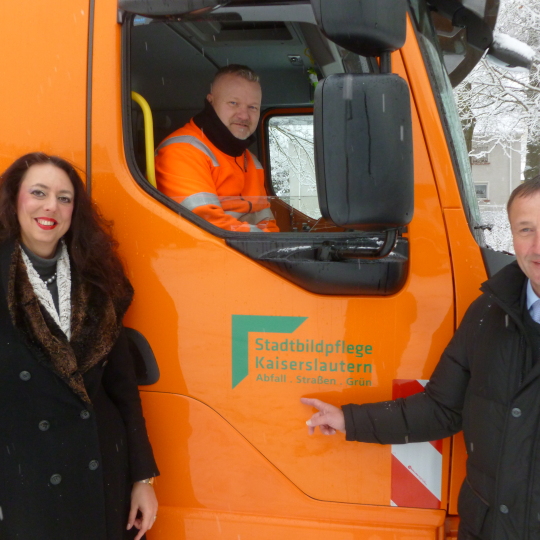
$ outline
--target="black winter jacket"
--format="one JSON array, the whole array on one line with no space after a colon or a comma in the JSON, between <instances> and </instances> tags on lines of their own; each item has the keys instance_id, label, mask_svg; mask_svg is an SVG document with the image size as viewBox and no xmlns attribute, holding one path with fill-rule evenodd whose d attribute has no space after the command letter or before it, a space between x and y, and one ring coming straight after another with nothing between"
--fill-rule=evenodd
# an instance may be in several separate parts
<instances>
[{"instance_id":1,"label":"black winter jacket","mask_svg":"<svg viewBox=\"0 0 540 540\"><path fill-rule=\"evenodd\" d=\"M516 263L512 263L482 285L483 294L471 304L461 324L443 354L424 392L407 398L383 403L344 406L347 440L392 444L435 440L452 435L463 429L468 454L466 479L460 491L458 507L461 520L459 539L504 540L540 539L540 362L533 366L531 346L526 335L522 315L521 300L526 278Z\"/></svg>"},{"instance_id":2,"label":"black winter jacket","mask_svg":"<svg viewBox=\"0 0 540 540\"><path fill-rule=\"evenodd\" d=\"M147 435L127 335L122 331L106 356L84 374L84 385L92 403L87 403L54 372L46 354L42 353L12 321L7 300L13 243L0 244L0 540L123 540L134 537L138 530L126 531L132 482L159 474ZM95 312L89 301L86 305L86 329L90 333L91 313ZM91 333L89 339L97 349L103 336Z\"/></svg>"}]
</instances>

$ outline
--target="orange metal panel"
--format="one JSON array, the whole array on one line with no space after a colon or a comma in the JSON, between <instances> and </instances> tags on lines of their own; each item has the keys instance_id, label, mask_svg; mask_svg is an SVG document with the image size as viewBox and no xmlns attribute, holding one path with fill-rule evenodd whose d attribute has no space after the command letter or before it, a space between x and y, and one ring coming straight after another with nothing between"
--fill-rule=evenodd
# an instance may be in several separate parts
<instances>
[{"instance_id":1,"label":"orange metal panel","mask_svg":"<svg viewBox=\"0 0 540 540\"><path fill-rule=\"evenodd\" d=\"M445 209L444 214L450 245L456 293L456 325L459 324L471 302L480 295L479 287L487 278L486 272L479 247L471 233L463 211L459 209Z\"/></svg>"},{"instance_id":2,"label":"orange metal panel","mask_svg":"<svg viewBox=\"0 0 540 540\"><path fill-rule=\"evenodd\" d=\"M146 334L158 359L162 375L160 381L144 393L144 407L163 476L156 485L163 507L151 538L237 538L239 534L255 538L376 538L380 539L439 538L442 533L444 511L390 507L390 447L344 443L343 437L307 437L304 421L309 413L298 401L300 395L316 396L335 404L390 399L393 379L428 379L438 358L485 276L480 254L466 223L440 119L411 26L403 53L393 54L395 70L408 80L412 91L415 180L415 215L408 232L411 247L410 274L404 289L392 297L333 297L310 294L227 247L224 243L161 205L137 185L127 166L122 143L120 30L116 0L97 0L95 12L92 145L93 194L106 216L113 219L137 297L126 321ZM60 154L83 167L85 155L88 0L57 0L51 3L23 0L5 3L0 22L0 67L6 83L0 86L0 168L24 152L38 150ZM282 344L289 334L252 332L248 341L249 374L233 388L232 315L306 318L291 336L297 342L363 344L363 352L294 351L273 351L289 361L287 376L256 364L261 339ZM442 508L446 506L446 491L450 489L450 512L455 511L455 499L462 469L461 451L454 440L452 476L448 487L449 447L444 450ZM331 362L337 369L312 376L297 364L312 362ZM353 377L347 365L355 365Z\"/></svg>"},{"instance_id":3,"label":"orange metal panel","mask_svg":"<svg viewBox=\"0 0 540 540\"><path fill-rule=\"evenodd\" d=\"M471 302L480 295L479 286L487 277L480 250L470 231L469 226L461 209L445 209L444 214L450 245L455 286L456 302L456 326L460 323L462 318ZM461 485L465 476L466 451L462 433L453 438L452 460L450 481L449 512L457 515L457 499Z\"/></svg>"},{"instance_id":4,"label":"orange metal panel","mask_svg":"<svg viewBox=\"0 0 540 540\"><path fill-rule=\"evenodd\" d=\"M29 0L3 2L0 23L0 71L2 78L0 89L0 170L4 169L15 159L25 153L38 150L63 156L84 168L85 164L86 74L88 27L88 0L56 0L52 2Z\"/></svg>"},{"instance_id":5,"label":"orange metal panel","mask_svg":"<svg viewBox=\"0 0 540 540\"><path fill-rule=\"evenodd\" d=\"M166 414L167 423L150 423L149 430L163 474L155 484L160 503L159 519L149 535L150 539L165 538L175 539L210 538L236 539L240 537L263 539L283 538L288 539L375 539L384 540L435 539L444 522L445 511L364 506L323 502L311 499L299 490L267 460L237 431L206 405L189 398L152 392L142 392L145 414L150 418Z\"/></svg>"},{"instance_id":6,"label":"orange metal panel","mask_svg":"<svg viewBox=\"0 0 540 540\"><path fill-rule=\"evenodd\" d=\"M426 70L417 47L412 45L412 37L402 49L402 55L407 71L412 94L417 107L421 110L420 114L423 132L430 135L425 137L441 203L444 208L445 224L447 231L452 263L452 269L455 291L455 323L457 327L471 302L480 294L479 286L487 278L479 247L472 235L465 217L449 152ZM451 514L457 514L457 501L459 490L465 476L466 451L461 433L452 438L451 474L449 480L449 504L448 509ZM408 26L408 37L413 36L412 26Z\"/></svg>"},{"instance_id":7,"label":"orange metal panel","mask_svg":"<svg viewBox=\"0 0 540 540\"><path fill-rule=\"evenodd\" d=\"M116 21L116 2L97 2L94 56L92 153L93 195L107 217L112 218L137 295L125 321L147 336L160 365L161 380L145 392L145 413L163 474L157 489L164 507L151 538L210 538L221 525L224 539L239 533L262 539L279 533L285 538L313 537L313 524L304 522L334 516L322 525L329 535L342 531L340 538L439 538L443 512L390 507L390 447L344 443L343 437L307 437L304 421L310 412L297 401L301 395L316 396L333 403L364 402L391 398L393 378L428 379L454 328L453 287L446 232L423 130L413 101L413 134L415 142L415 215L408 232L411 248L410 276L403 290L391 297L330 297L308 293L231 249L216 238L161 205L138 186L129 171L123 154L120 93L120 28ZM257 367L258 339L282 342L289 335L252 332L249 339L249 375L236 386L232 386L232 315L307 318L291 336L295 340L370 345L370 354L318 355L318 361L334 361L339 373L318 379L291 367L285 379L276 379L281 373ZM369 364L371 371L349 377L340 364ZM314 354L299 355L279 351L287 361L314 362ZM448 474L448 453L446 449L443 473L443 508ZM217 454L222 454L219 471L212 468ZM254 485L252 471L264 479ZM395 68L406 74L398 59Z\"/></svg>"},{"instance_id":8,"label":"orange metal panel","mask_svg":"<svg viewBox=\"0 0 540 540\"><path fill-rule=\"evenodd\" d=\"M448 540L457 538L458 529L459 525L459 518L456 516L449 516L446 520L445 527L446 537Z\"/></svg>"},{"instance_id":9,"label":"orange metal panel","mask_svg":"<svg viewBox=\"0 0 540 540\"><path fill-rule=\"evenodd\" d=\"M430 81L416 39L413 27L408 18L407 27L407 39L401 53L407 72L412 97L421 113L422 128L428 149L442 207L447 208L461 208L462 205L453 167L439 113L433 94Z\"/></svg>"}]
</instances>

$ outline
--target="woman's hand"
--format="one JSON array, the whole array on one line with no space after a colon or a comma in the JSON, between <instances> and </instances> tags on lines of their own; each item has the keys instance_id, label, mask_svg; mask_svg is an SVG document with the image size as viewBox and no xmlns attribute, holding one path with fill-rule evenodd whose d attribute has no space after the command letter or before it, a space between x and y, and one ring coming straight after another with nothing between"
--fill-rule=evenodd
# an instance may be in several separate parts
<instances>
[{"instance_id":1,"label":"woman's hand","mask_svg":"<svg viewBox=\"0 0 540 540\"><path fill-rule=\"evenodd\" d=\"M145 533L152 527L157 516L158 502L152 485L145 483L135 482L132 489L131 496L131 505L127 528L128 531L134 526L140 530L134 540L140 540ZM140 511L141 517L136 517Z\"/></svg>"}]
</instances>

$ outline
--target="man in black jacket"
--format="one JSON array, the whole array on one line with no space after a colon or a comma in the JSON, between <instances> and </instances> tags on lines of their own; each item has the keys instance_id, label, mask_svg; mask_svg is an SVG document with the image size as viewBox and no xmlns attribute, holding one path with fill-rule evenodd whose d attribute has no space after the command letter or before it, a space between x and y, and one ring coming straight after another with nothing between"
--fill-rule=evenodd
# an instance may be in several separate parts
<instances>
[{"instance_id":1,"label":"man in black jacket","mask_svg":"<svg viewBox=\"0 0 540 540\"><path fill-rule=\"evenodd\" d=\"M302 398L302 402L320 410L307 421L311 435L316 426L327 436L341 430L349 441L395 444L435 440L452 435L463 429L468 454L466 479L460 491L458 508L461 519L458 540L488 540L540 539L540 229L540 175L514 189L507 206L517 261L507 266L482 285L482 295L471 304L454 336L444 352L424 392L407 398L388 402L359 405L351 404L338 408L315 399Z\"/></svg>"}]
</instances>

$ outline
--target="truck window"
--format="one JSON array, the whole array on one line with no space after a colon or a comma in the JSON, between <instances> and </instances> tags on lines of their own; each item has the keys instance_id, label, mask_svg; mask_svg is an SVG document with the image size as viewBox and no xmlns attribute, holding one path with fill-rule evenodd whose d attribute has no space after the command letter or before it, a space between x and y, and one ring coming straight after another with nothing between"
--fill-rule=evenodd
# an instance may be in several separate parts
<instances>
[{"instance_id":1,"label":"truck window","mask_svg":"<svg viewBox=\"0 0 540 540\"><path fill-rule=\"evenodd\" d=\"M328 40L319 30L310 4L297 3L286 5L220 7L207 14L187 17L182 20L150 18L126 14L123 23L124 68L123 79L124 129L126 157L134 179L161 204L214 235L225 239L228 245L308 290L324 294L393 294L405 284L408 268L408 239L401 234L390 256L375 262L370 254L378 254L386 233L345 230L321 217L315 182L313 142L313 110L314 90L318 80L336 73L372 73L378 70L377 61L346 51ZM219 68L233 63L247 65L259 74L263 93L260 122L256 142L247 149L264 170L267 201L280 232L265 233L230 230L218 227L194 212L182 197L168 197L152 186L148 168L152 153L166 137L181 127L202 110L214 75ZM147 101L154 126L149 129L140 105L132 99L133 92ZM225 210L225 202L218 197L214 202ZM233 209L235 215L242 221L246 215ZM153 142L148 143L149 130L153 137ZM250 196L244 200L253 205Z\"/></svg>"},{"instance_id":2,"label":"truck window","mask_svg":"<svg viewBox=\"0 0 540 540\"><path fill-rule=\"evenodd\" d=\"M282 13L283 20L263 20L268 9L249 9L251 21L246 19L241 8L222 8L205 17L185 21L163 21L137 16L126 22L128 38L130 69L126 81L129 92L135 92L148 102L153 118L154 149L169 135L187 122L202 109L214 73L221 67L231 63L249 65L260 75L263 94L262 112L282 105L312 108L314 88L318 79L334 73L372 71L376 65L373 59L367 59L344 50L327 40L316 27L310 5L295 5L290 12L295 20L286 20L287 10L270 9L268 15ZM290 206L293 212L307 210L306 214L317 221L320 217L316 193L313 153L313 123L311 114L294 116L280 115L267 124L268 129L259 131L258 141L248 149L264 166L268 194L272 206ZM133 102L129 106L133 154L132 159L141 176L147 176L147 166L144 118L139 106ZM201 227L206 225L190 213L189 205L182 205L183 200L176 200L181 214L195 220ZM310 228L286 226L282 232L307 232ZM263 156L265 147L269 148L269 162ZM279 179L291 184L287 188ZM295 186L303 188L295 193Z\"/></svg>"},{"instance_id":3,"label":"truck window","mask_svg":"<svg viewBox=\"0 0 540 540\"><path fill-rule=\"evenodd\" d=\"M430 77L448 142L448 146L453 162L460 195L471 233L480 247L488 275L493 275L504 266L514 260L510 229L504 209L496 215L492 208L479 208L479 200L484 199L482 189L474 185L468 153L463 135L461 123L454 99L451 81L445 69L439 41L433 25L426 3L420 0L410 0L413 17L418 32L419 42ZM458 69L454 74L458 83L476 62L474 54L463 64L465 71L460 74Z\"/></svg>"},{"instance_id":4,"label":"truck window","mask_svg":"<svg viewBox=\"0 0 540 540\"><path fill-rule=\"evenodd\" d=\"M441 112L440 116L447 135L450 151L454 162L454 166L462 201L471 231L481 247L485 245L484 235L480 226L482 222L472 175L468 153L463 135L461 121L455 103L451 82L445 69L437 36L434 30L430 14L425 3L418 0L411 0L411 6L419 36L419 43L424 55L436 98Z\"/></svg>"},{"instance_id":5,"label":"truck window","mask_svg":"<svg viewBox=\"0 0 540 540\"><path fill-rule=\"evenodd\" d=\"M279 197L289 205L310 217L317 219L321 217L318 201L315 174L313 122L313 115L276 115L268 117L266 130L268 141L270 167L269 171L273 194Z\"/></svg>"}]
</instances>

